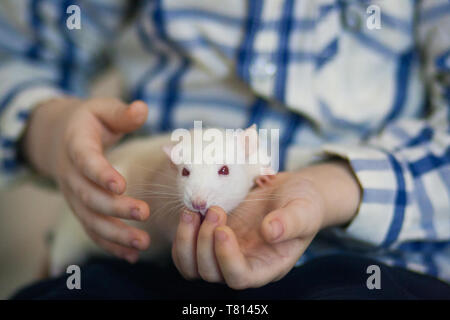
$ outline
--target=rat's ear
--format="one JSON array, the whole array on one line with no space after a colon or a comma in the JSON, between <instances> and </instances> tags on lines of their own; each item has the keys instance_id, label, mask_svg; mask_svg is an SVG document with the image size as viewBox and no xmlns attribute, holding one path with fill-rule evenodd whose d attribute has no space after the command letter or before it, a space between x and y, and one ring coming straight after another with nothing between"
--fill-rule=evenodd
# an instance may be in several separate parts
<instances>
[{"instance_id":1,"label":"rat's ear","mask_svg":"<svg viewBox=\"0 0 450 320\"><path fill-rule=\"evenodd\" d=\"M167 156L170 161L170 166L175 169L177 169L177 167L172 158L172 151L174 147L173 145L167 144L162 146L162 149Z\"/></svg>"},{"instance_id":2,"label":"rat's ear","mask_svg":"<svg viewBox=\"0 0 450 320\"><path fill-rule=\"evenodd\" d=\"M172 156L171 154L173 149L173 145L167 144L168 145L164 145L163 144L162 149L167 156L171 162L172 164L173 162Z\"/></svg>"},{"instance_id":3,"label":"rat's ear","mask_svg":"<svg viewBox=\"0 0 450 320\"><path fill-rule=\"evenodd\" d=\"M171 159L171 152L173 148L173 146L171 145L164 145L163 144L162 149L164 152L168 157L169 158Z\"/></svg>"},{"instance_id":4,"label":"rat's ear","mask_svg":"<svg viewBox=\"0 0 450 320\"><path fill-rule=\"evenodd\" d=\"M257 126L256 124L252 124L251 126L246 129L245 128L245 132L253 132L257 134Z\"/></svg>"}]
</instances>

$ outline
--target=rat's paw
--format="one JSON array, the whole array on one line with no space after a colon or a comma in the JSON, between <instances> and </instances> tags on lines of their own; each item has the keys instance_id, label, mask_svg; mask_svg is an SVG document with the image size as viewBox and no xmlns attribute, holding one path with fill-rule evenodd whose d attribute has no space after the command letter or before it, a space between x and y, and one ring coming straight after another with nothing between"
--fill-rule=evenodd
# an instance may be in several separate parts
<instances>
[{"instance_id":1,"label":"rat's paw","mask_svg":"<svg viewBox=\"0 0 450 320\"><path fill-rule=\"evenodd\" d=\"M260 187L262 188L267 185L270 185L272 180L275 178L275 175L262 175L255 178L255 184Z\"/></svg>"}]
</instances>

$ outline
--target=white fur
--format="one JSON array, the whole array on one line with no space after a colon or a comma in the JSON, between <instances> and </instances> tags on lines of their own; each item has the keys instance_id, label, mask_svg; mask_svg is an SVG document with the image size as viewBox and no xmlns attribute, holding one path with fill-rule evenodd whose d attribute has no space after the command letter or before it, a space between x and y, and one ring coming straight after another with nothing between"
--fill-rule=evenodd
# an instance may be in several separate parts
<instances>
[{"instance_id":1,"label":"white fur","mask_svg":"<svg viewBox=\"0 0 450 320\"><path fill-rule=\"evenodd\" d=\"M227 163L225 157L221 164L182 164L175 166L171 165L165 154L169 154L170 148L164 147L170 144L170 136L164 136L157 138L153 137L128 141L111 152L108 157L112 164L117 168L127 181L127 185L144 185L154 182L154 186L146 187L158 192L157 184L164 184L165 188L158 190L162 192L167 192L167 187L173 188L174 200L182 201L188 209L195 211L192 205L192 200L198 198L206 202L206 209L200 213L205 214L207 209L212 206L220 206L228 213L238 206L240 202L244 199L254 184L254 179L261 173L258 165ZM60 226L55 231L55 237L51 248L50 267L52 276L64 272L66 265L83 263L88 256L106 254L98 248L86 234L67 206L66 213ZM155 259L162 252L167 252L176 230L178 215L168 214L163 217L162 222L152 221L151 217L147 222L126 222L149 231L151 238L151 244L149 250L140 255L143 259ZM160 199L156 196L147 196L140 198L148 203L153 213L161 209L165 214L167 210L166 205L170 200L166 198ZM229 169L229 175L219 175L218 171L225 163ZM184 166L191 172L189 176L185 177L180 174ZM160 174L153 175L148 173L145 168L152 169ZM254 126L245 131L252 130L257 131ZM231 142L227 139L226 144ZM238 147L243 147L241 143Z\"/></svg>"},{"instance_id":2,"label":"white fur","mask_svg":"<svg viewBox=\"0 0 450 320\"><path fill-rule=\"evenodd\" d=\"M208 163L190 164L184 163L176 165L177 171L177 187L180 194L182 195L185 206L192 211L198 211L191 205L194 200L206 202L206 209L199 212L204 215L209 207L218 206L228 213L237 207L246 196L254 184L254 180L259 174L259 166L256 164L252 165L247 163L236 163L235 159L226 159L226 153L223 152L220 159L216 159L214 164ZM237 139L233 136L226 136L224 130L216 129L220 131L225 140L219 144L227 151L234 147L236 155L239 148L248 159L250 152L256 152L257 148L250 148L245 152L244 140L240 138L245 134L256 134L256 126L253 126L237 135ZM218 172L224 164L228 166L229 171L229 175L220 175ZM207 143L203 143L202 148L203 152L213 144L218 144L216 140ZM182 169L185 168L190 172L189 176L182 176ZM170 159L171 149L166 147L164 150ZM190 145L192 151L197 149Z\"/></svg>"}]
</instances>

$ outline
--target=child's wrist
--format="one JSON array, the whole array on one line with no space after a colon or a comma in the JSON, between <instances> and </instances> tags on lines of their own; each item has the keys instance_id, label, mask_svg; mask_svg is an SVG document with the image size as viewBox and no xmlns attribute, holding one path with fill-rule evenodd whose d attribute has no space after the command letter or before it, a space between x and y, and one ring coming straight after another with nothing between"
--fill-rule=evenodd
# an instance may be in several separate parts
<instances>
[{"instance_id":1,"label":"child's wrist","mask_svg":"<svg viewBox=\"0 0 450 320\"><path fill-rule=\"evenodd\" d=\"M56 98L40 103L33 111L24 133L21 146L24 159L40 174L46 176L53 176L52 171L52 165L55 155L56 142L62 134L61 130L63 119L67 113L69 105L73 103L73 98Z\"/></svg>"},{"instance_id":2,"label":"child's wrist","mask_svg":"<svg viewBox=\"0 0 450 320\"><path fill-rule=\"evenodd\" d=\"M316 187L318 192L322 195L324 209L322 223L322 228L333 226L340 226L348 224L353 219L357 212L359 207L361 195L361 188L350 166L346 160L334 160L332 161L310 166L301 170L302 176L313 182Z\"/></svg>"}]
</instances>

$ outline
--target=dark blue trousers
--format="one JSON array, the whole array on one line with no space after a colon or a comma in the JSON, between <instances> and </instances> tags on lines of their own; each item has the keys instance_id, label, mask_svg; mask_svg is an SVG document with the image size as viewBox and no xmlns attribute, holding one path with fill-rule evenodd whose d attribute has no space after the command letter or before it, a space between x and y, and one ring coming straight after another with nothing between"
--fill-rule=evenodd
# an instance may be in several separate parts
<instances>
[{"instance_id":1,"label":"dark blue trousers","mask_svg":"<svg viewBox=\"0 0 450 320\"><path fill-rule=\"evenodd\" d=\"M173 265L162 267L147 263L138 263L133 265L117 260L102 259L92 260L81 268L81 290L67 290L66 281L69 274L63 274L58 278L41 281L22 289L14 295L11 299L116 299L197 300L224 299L228 300L293 299L450 299L450 286L434 278L394 267L390 267L374 260L352 255L333 255L315 259L300 267L292 269L283 279L260 288L243 290L233 290L222 284L212 284L200 280L190 281L183 279ZM381 267L381 289L368 289L366 283L369 276L366 272L368 266L374 264Z\"/></svg>"}]
</instances>

